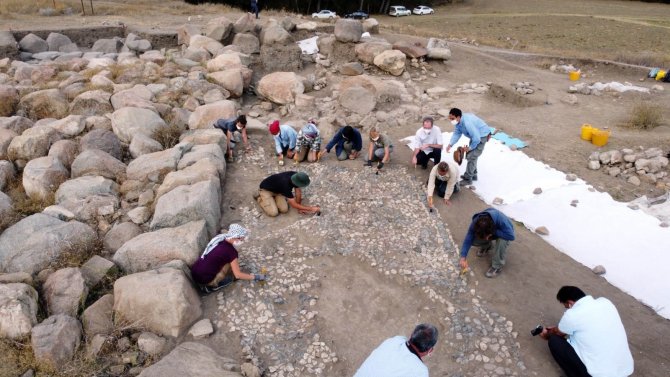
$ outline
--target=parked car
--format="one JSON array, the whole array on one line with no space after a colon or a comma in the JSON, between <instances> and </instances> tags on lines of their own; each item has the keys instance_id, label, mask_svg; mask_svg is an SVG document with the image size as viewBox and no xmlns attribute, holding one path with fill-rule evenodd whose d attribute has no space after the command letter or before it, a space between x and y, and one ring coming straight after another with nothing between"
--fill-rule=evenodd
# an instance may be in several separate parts
<instances>
[{"instance_id":1,"label":"parked car","mask_svg":"<svg viewBox=\"0 0 670 377\"><path fill-rule=\"evenodd\" d=\"M413 9L413 14L418 15L422 15L433 14L434 12L435 11L431 8L427 6L420 5Z\"/></svg>"},{"instance_id":2,"label":"parked car","mask_svg":"<svg viewBox=\"0 0 670 377\"><path fill-rule=\"evenodd\" d=\"M337 16L335 12L328 10L321 10L320 12L312 14L312 18L325 19L333 19Z\"/></svg>"},{"instance_id":3,"label":"parked car","mask_svg":"<svg viewBox=\"0 0 670 377\"><path fill-rule=\"evenodd\" d=\"M402 16L407 16L411 15L411 11L403 6L391 6L390 8L389 15L397 17Z\"/></svg>"},{"instance_id":4,"label":"parked car","mask_svg":"<svg viewBox=\"0 0 670 377\"><path fill-rule=\"evenodd\" d=\"M345 15L345 18L358 19L365 19L369 18L369 14L361 10L359 10Z\"/></svg>"}]
</instances>

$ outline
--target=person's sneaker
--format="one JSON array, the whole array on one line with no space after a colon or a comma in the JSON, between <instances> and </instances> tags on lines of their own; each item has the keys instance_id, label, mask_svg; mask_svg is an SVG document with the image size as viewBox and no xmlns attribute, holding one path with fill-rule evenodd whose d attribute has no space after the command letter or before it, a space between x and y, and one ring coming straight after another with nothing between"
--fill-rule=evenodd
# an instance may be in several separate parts
<instances>
[{"instance_id":1,"label":"person's sneaker","mask_svg":"<svg viewBox=\"0 0 670 377\"><path fill-rule=\"evenodd\" d=\"M477 181L478 179L478 178L476 175L472 177L473 182L474 181Z\"/></svg>"},{"instance_id":2,"label":"person's sneaker","mask_svg":"<svg viewBox=\"0 0 670 377\"><path fill-rule=\"evenodd\" d=\"M470 180L461 180L459 183L460 186L467 186L472 185L472 181Z\"/></svg>"},{"instance_id":3,"label":"person's sneaker","mask_svg":"<svg viewBox=\"0 0 670 377\"><path fill-rule=\"evenodd\" d=\"M234 282L234 277L232 276L227 276L222 280L220 281L218 285L214 287L210 286L204 286L200 289L205 293L211 293L215 291L217 291L229 285Z\"/></svg>"},{"instance_id":4,"label":"person's sneaker","mask_svg":"<svg viewBox=\"0 0 670 377\"><path fill-rule=\"evenodd\" d=\"M501 272L502 268L498 268L490 267L486 273L485 274L486 277L489 278L494 278L498 276Z\"/></svg>"}]
</instances>

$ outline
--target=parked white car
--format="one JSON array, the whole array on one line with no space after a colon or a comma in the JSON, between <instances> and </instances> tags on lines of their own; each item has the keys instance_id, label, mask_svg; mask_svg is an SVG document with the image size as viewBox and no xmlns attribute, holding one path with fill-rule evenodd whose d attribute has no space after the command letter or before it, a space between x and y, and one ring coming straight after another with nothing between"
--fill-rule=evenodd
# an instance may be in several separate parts
<instances>
[{"instance_id":1,"label":"parked white car","mask_svg":"<svg viewBox=\"0 0 670 377\"><path fill-rule=\"evenodd\" d=\"M332 11L328 10L321 10L320 12L312 14L312 18L325 19L333 19L336 17L336 13Z\"/></svg>"},{"instance_id":2,"label":"parked white car","mask_svg":"<svg viewBox=\"0 0 670 377\"><path fill-rule=\"evenodd\" d=\"M413 14L418 15L423 15L432 14L435 12L434 11L431 7L421 5L413 9Z\"/></svg>"},{"instance_id":3,"label":"parked white car","mask_svg":"<svg viewBox=\"0 0 670 377\"><path fill-rule=\"evenodd\" d=\"M390 8L389 15L397 17L402 16L407 16L411 15L411 11L403 6L391 6Z\"/></svg>"}]
</instances>

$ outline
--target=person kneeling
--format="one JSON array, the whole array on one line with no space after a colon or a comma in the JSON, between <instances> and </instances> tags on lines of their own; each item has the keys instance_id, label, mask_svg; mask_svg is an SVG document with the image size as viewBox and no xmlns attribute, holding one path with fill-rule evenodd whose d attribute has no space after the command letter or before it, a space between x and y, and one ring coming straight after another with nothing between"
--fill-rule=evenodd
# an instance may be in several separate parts
<instances>
[{"instance_id":1,"label":"person kneeling","mask_svg":"<svg viewBox=\"0 0 670 377\"><path fill-rule=\"evenodd\" d=\"M433 194L436 190L438 196L444 199L445 205L451 205L450 197L460 190L457 183L458 179L458 167L452 162L443 161L433 167L429 175L426 193L429 208L432 212L433 206Z\"/></svg>"},{"instance_id":2,"label":"person kneeling","mask_svg":"<svg viewBox=\"0 0 670 377\"><path fill-rule=\"evenodd\" d=\"M280 213L287 213L290 206L297 209L302 214L307 214L320 213L320 207L316 206L306 206L302 204L302 189L310 184L310 177L304 172L287 171L285 172L274 174L264 179L260 184L259 191L256 198L260 206L267 215L271 217L275 217Z\"/></svg>"},{"instance_id":3,"label":"person kneeling","mask_svg":"<svg viewBox=\"0 0 670 377\"><path fill-rule=\"evenodd\" d=\"M298 132L296 148L297 152L295 155L295 162L298 163L306 160L309 162L315 162L318 160L318 156L321 146L322 139L315 119L314 118L310 118L307 124Z\"/></svg>"},{"instance_id":4,"label":"person kneeling","mask_svg":"<svg viewBox=\"0 0 670 377\"><path fill-rule=\"evenodd\" d=\"M238 252L236 248L240 246L248 236L248 230L238 224L231 224L227 232L214 237L208 244L200 258L191 266L191 274L193 279L204 293L210 293L220 289L230 284L236 279L262 281L266 280L266 276L261 274L255 275L241 272L238 260Z\"/></svg>"}]
</instances>

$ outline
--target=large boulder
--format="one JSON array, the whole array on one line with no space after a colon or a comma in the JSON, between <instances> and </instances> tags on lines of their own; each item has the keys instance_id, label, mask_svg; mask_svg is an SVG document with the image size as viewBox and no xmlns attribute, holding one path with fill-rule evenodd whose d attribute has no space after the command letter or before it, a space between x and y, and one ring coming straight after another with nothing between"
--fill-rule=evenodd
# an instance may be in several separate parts
<instances>
[{"instance_id":1,"label":"large boulder","mask_svg":"<svg viewBox=\"0 0 670 377\"><path fill-rule=\"evenodd\" d=\"M339 102L341 106L355 113L362 115L369 114L376 106L375 92L368 88L360 86L352 86L340 92L339 98Z\"/></svg>"},{"instance_id":2,"label":"large boulder","mask_svg":"<svg viewBox=\"0 0 670 377\"><path fill-rule=\"evenodd\" d=\"M186 342L180 344L171 352L162 359L153 365L143 370L138 377L206 377L210 376L227 377L242 377L242 374L228 370L232 360L220 356L211 348L203 344L191 342Z\"/></svg>"},{"instance_id":3,"label":"large boulder","mask_svg":"<svg viewBox=\"0 0 670 377\"><path fill-rule=\"evenodd\" d=\"M224 53L211 60L207 62L207 68L209 72L216 72L234 68L240 68L244 66L241 59L239 54L235 53Z\"/></svg>"},{"instance_id":4,"label":"large boulder","mask_svg":"<svg viewBox=\"0 0 670 377\"><path fill-rule=\"evenodd\" d=\"M10 184L11 180L13 180L16 175L16 170L13 163L9 161L5 160L0 160L0 191L4 190Z\"/></svg>"},{"instance_id":5,"label":"large boulder","mask_svg":"<svg viewBox=\"0 0 670 377\"><path fill-rule=\"evenodd\" d=\"M56 193L56 204L72 212L77 220L85 222L92 222L97 219L98 215L113 213L119 206L118 191L119 187L115 182L100 176L84 176L67 181L61 185Z\"/></svg>"},{"instance_id":6,"label":"large boulder","mask_svg":"<svg viewBox=\"0 0 670 377\"><path fill-rule=\"evenodd\" d=\"M435 38L429 38L426 48L428 52L427 56L431 59L441 60L445 61L451 59L451 51L446 40Z\"/></svg>"},{"instance_id":7,"label":"large boulder","mask_svg":"<svg viewBox=\"0 0 670 377\"><path fill-rule=\"evenodd\" d=\"M33 121L27 118L20 116L13 116L9 117L0 117L0 129L10 130L20 135L26 130L34 125Z\"/></svg>"},{"instance_id":8,"label":"large boulder","mask_svg":"<svg viewBox=\"0 0 670 377\"><path fill-rule=\"evenodd\" d=\"M275 72L264 76L259 82L257 86L257 90L260 95L275 103L284 105L285 104L293 103L297 95L304 93L305 89L302 77L301 77L293 72Z\"/></svg>"},{"instance_id":9,"label":"large boulder","mask_svg":"<svg viewBox=\"0 0 670 377\"><path fill-rule=\"evenodd\" d=\"M118 270L115 264L111 261L97 255L94 255L81 266L81 270L86 282L89 287L95 287L102 281L107 278L111 278Z\"/></svg>"},{"instance_id":10,"label":"large boulder","mask_svg":"<svg viewBox=\"0 0 670 377\"><path fill-rule=\"evenodd\" d=\"M83 132L86 126L84 117L80 115L69 115L62 119L51 122L49 126L57 131L66 137L73 137L77 136Z\"/></svg>"},{"instance_id":11,"label":"large boulder","mask_svg":"<svg viewBox=\"0 0 670 377\"><path fill-rule=\"evenodd\" d=\"M65 268L56 271L49 275L43 287L47 305L48 315L65 314L73 317L77 317L79 311L84 305L88 292L88 288L84 276L79 268Z\"/></svg>"},{"instance_id":12,"label":"large boulder","mask_svg":"<svg viewBox=\"0 0 670 377\"><path fill-rule=\"evenodd\" d=\"M11 116L16 112L19 101L19 92L13 86L7 85L0 85L0 117L7 117Z\"/></svg>"},{"instance_id":13,"label":"large boulder","mask_svg":"<svg viewBox=\"0 0 670 377\"><path fill-rule=\"evenodd\" d=\"M260 52L260 41L255 35L247 33L239 33L234 36L232 44L239 47L242 53L247 54L256 54Z\"/></svg>"},{"instance_id":14,"label":"large boulder","mask_svg":"<svg viewBox=\"0 0 670 377\"><path fill-rule=\"evenodd\" d=\"M406 57L404 53L398 50L389 50L381 53L374 58L374 64L381 69L395 76L400 76L404 72L406 60Z\"/></svg>"},{"instance_id":15,"label":"large boulder","mask_svg":"<svg viewBox=\"0 0 670 377\"><path fill-rule=\"evenodd\" d=\"M241 70L239 68L235 69L229 69L224 71L214 72L207 75L208 78L228 91L229 91L232 97L238 98L242 96L244 88L244 82Z\"/></svg>"},{"instance_id":16,"label":"large boulder","mask_svg":"<svg viewBox=\"0 0 670 377\"><path fill-rule=\"evenodd\" d=\"M224 51L224 46L219 42L211 38L201 35L195 35L191 37L189 43L189 48L202 48L214 56L218 55Z\"/></svg>"},{"instance_id":17,"label":"large boulder","mask_svg":"<svg viewBox=\"0 0 670 377\"><path fill-rule=\"evenodd\" d=\"M18 106L19 110L24 112L27 117L35 121L40 119L49 118L54 118L59 119L68 115L69 107L68 101L65 95L58 89L47 89L31 93L23 97L20 101Z\"/></svg>"},{"instance_id":18,"label":"large boulder","mask_svg":"<svg viewBox=\"0 0 670 377\"><path fill-rule=\"evenodd\" d=\"M46 40L48 47L48 51L60 51L62 47L68 46L72 44L70 38L62 34L58 33L51 32L48 36Z\"/></svg>"},{"instance_id":19,"label":"large boulder","mask_svg":"<svg viewBox=\"0 0 670 377\"><path fill-rule=\"evenodd\" d=\"M368 90L374 94L378 105L383 104L390 106L394 106L399 103L402 96L408 94L407 90L402 83L397 80L383 80L367 75L359 75L343 79L340 84L340 100L343 100L343 92L352 87L359 86Z\"/></svg>"},{"instance_id":20,"label":"large boulder","mask_svg":"<svg viewBox=\"0 0 670 377\"><path fill-rule=\"evenodd\" d=\"M114 132L123 143L130 143L135 134L140 133L150 137L158 130L163 128L167 128L165 121L155 112L147 109L132 107L126 107L115 111L111 116L112 122L112 127Z\"/></svg>"},{"instance_id":21,"label":"large boulder","mask_svg":"<svg viewBox=\"0 0 670 377\"><path fill-rule=\"evenodd\" d=\"M38 299L38 295L34 288L29 285L21 283L12 283L10 284L0 284L0 338L6 338L19 340L29 335L33 326L37 323Z\"/></svg>"},{"instance_id":22,"label":"large boulder","mask_svg":"<svg viewBox=\"0 0 670 377\"><path fill-rule=\"evenodd\" d=\"M205 27L205 34L206 36L219 42L223 42L227 40L231 34L233 27L233 22L225 17L218 17L208 21Z\"/></svg>"},{"instance_id":23,"label":"large boulder","mask_svg":"<svg viewBox=\"0 0 670 377\"><path fill-rule=\"evenodd\" d=\"M260 40L263 45L280 44L285 44L293 42L293 39L288 31L283 28L280 24L273 20L272 20L264 26L260 35Z\"/></svg>"},{"instance_id":24,"label":"large boulder","mask_svg":"<svg viewBox=\"0 0 670 377\"><path fill-rule=\"evenodd\" d=\"M19 55L19 46L14 37L12 32L8 30L0 30L0 56L4 56L8 58L14 59L18 59Z\"/></svg>"},{"instance_id":25,"label":"large boulder","mask_svg":"<svg viewBox=\"0 0 670 377\"><path fill-rule=\"evenodd\" d=\"M102 90L94 90L90 91L87 91L80 94L76 97L70 105L70 113L73 114L88 116L101 115L101 116L114 111L110 101L111 94Z\"/></svg>"},{"instance_id":26,"label":"large boulder","mask_svg":"<svg viewBox=\"0 0 670 377\"><path fill-rule=\"evenodd\" d=\"M110 39L98 39L94 44L90 50L96 52L101 52L105 54L114 54L120 52L123 46L123 43L120 38L114 38Z\"/></svg>"},{"instance_id":27,"label":"large boulder","mask_svg":"<svg viewBox=\"0 0 670 377\"><path fill-rule=\"evenodd\" d=\"M200 35L201 33L200 27L195 25L189 24L185 24L177 28L177 35L178 41L177 41L179 45L188 45L192 36L196 35Z\"/></svg>"},{"instance_id":28,"label":"large boulder","mask_svg":"<svg viewBox=\"0 0 670 377\"><path fill-rule=\"evenodd\" d=\"M128 179L140 181L161 182L164 177L169 173L176 170L180 159L187 150L192 146L187 143L181 143L176 146L167 150L142 155L129 163L127 171L127 175Z\"/></svg>"},{"instance_id":29,"label":"large boulder","mask_svg":"<svg viewBox=\"0 0 670 377\"><path fill-rule=\"evenodd\" d=\"M226 164L223 152L219 145L213 144L204 144L202 145L193 145L189 151L183 155L178 164L177 169L182 170L201 161L208 161L218 168L219 177L225 177L225 172Z\"/></svg>"},{"instance_id":30,"label":"large boulder","mask_svg":"<svg viewBox=\"0 0 670 377\"><path fill-rule=\"evenodd\" d=\"M114 253L123 245L128 241L143 233L142 229L137 225L131 222L125 222L114 225L105 235L103 242L104 247L109 253Z\"/></svg>"},{"instance_id":31,"label":"large boulder","mask_svg":"<svg viewBox=\"0 0 670 377\"><path fill-rule=\"evenodd\" d=\"M30 160L27 164L24 169L22 181L24 189L28 197L34 200L48 200L51 196L58 188L62 182L66 181L69 177L69 173L60 160L52 156L47 156Z\"/></svg>"},{"instance_id":32,"label":"large boulder","mask_svg":"<svg viewBox=\"0 0 670 377\"><path fill-rule=\"evenodd\" d=\"M80 323L74 318L67 315L62 314L49 317L41 323L33 328L31 334L31 343L36 361L57 369L72 360L73 357L80 345L82 332Z\"/></svg>"},{"instance_id":33,"label":"large boulder","mask_svg":"<svg viewBox=\"0 0 670 377\"><path fill-rule=\"evenodd\" d=\"M48 125L38 125L28 129L20 135L13 138L9 145L7 152L8 156L11 160L22 160L27 161L47 155L51 145L62 137L58 131Z\"/></svg>"},{"instance_id":34,"label":"large boulder","mask_svg":"<svg viewBox=\"0 0 670 377\"><path fill-rule=\"evenodd\" d=\"M116 134L110 131L102 129L94 129L81 138L79 148L82 151L93 149L101 150L107 153L120 161L122 157L122 148L121 143Z\"/></svg>"},{"instance_id":35,"label":"large boulder","mask_svg":"<svg viewBox=\"0 0 670 377\"><path fill-rule=\"evenodd\" d=\"M9 272L27 272L33 274L48 267L66 253L74 256L87 254L90 247L94 246L98 236L88 225L75 221L65 222L51 216L43 214L35 214L21 220L0 234L0 271Z\"/></svg>"},{"instance_id":36,"label":"large boulder","mask_svg":"<svg viewBox=\"0 0 670 377\"><path fill-rule=\"evenodd\" d=\"M161 197L157 202L153 218L150 225L152 230L182 225L192 221L205 220L207 225L208 236L211 237L217 234L221 213L220 209L221 191L221 187L218 180L208 180L189 185L179 186Z\"/></svg>"},{"instance_id":37,"label":"large boulder","mask_svg":"<svg viewBox=\"0 0 670 377\"><path fill-rule=\"evenodd\" d=\"M356 45L355 48L356 57L363 62L370 64L374 64L375 57L385 51L391 50L393 46L389 43L384 41L372 41L361 43Z\"/></svg>"},{"instance_id":38,"label":"large boulder","mask_svg":"<svg viewBox=\"0 0 670 377\"><path fill-rule=\"evenodd\" d=\"M137 273L119 278L114 285L114 319L117 324L133 324L138 327L147 329L158 334L177 337L185 332L202 314L200 299L192 284L182 270L169 267L163 267L158 269Z\"/></svg>"},{"instance_id":39,"label":"large boulder","mask_svg":"<svg viewBox=\"0 0 670 377\"><path fill-rule=\"evenodd\" d=\"M67 169L70 169L72 163L76 157L79 151L78 145L75 141L71 140L59 140L54 143L49 150L48 156L56 157Z\"/></svg>"},{"instance_id":40,"label":"large boulder","mask_svg":"<svg viewBox=\"0 0 670 377\"><path fill-rule=\"evenodd\" d=\"M301 71L303 67L302 62L302 51L298 44L292 43L284 45L278 44L268 45L264 45L261 47L260 58L264 72L297 72Z\"/></svg>"},{"instance_id":41,"label":"large boulder","mask_svg":"<svg viewBox=\"0 0 670 377\"><path fill-rule=\"evenodd\" d=\"M362 22L363 30L365 32L367 32L371 34L378 34L379 32L379 22L374 18L368 18Z\"/></svg>"},{"instance_id":42,"label":"large boulder","mask_svg":"<svg viewBox=\"0 0 670 377\"><path fill-rule=\"evenodd\" d=\"M155 268L173 260L181 260L191 266L197 259L209 240L205 221L201 220L187 223L178 227L161 229L153 232L144 233L128 241L115 252L113 260L126 272L133 273Z\"/></svg>"},{"instance_id":43,"label":"large boulder","mask_svg":"<svg viewBox=\"0 0 670 377\"><path fill-rule=\"evenodd\" d=\"M163 195L180 186L193 184L198 182L210 180L218 180L220 167L210 159L202 159L187 167L182 170L172 172L166 175L162 183L156 192L156 200L160 199Z\"/></svg>"},{"instance_id":44,"label":"large boulder","mask_svg":"<svg viewBox=\"0 0 670 377\"><path fill-rule=\"evenodd\" d=\"M105 152L97 149L88 149L79 154L72 164L71 169L72 178L76 178L84 176L100 176L120 182L124 181L126 176L126 165L122 162Z\"/></svg>"},{"instance_id":45,"label":"large boulder","mask_svg":"<svg viewBox=\"0 0 670 377\"><path fill-rule=\"evenodd\" d=\"M213 129L202 129L190 130L180 135L180 142L191 143L195 145L214 144L218 144L225 155L227 148L227 137L221 130L212 128ZM248 119L247 127L249 127L250 119ZM265 127L262 122L260 126ZM260 129L265 131L264 127Z\"/></svg>"},{"instance_id":46,"label":"large boulder","mask_svg":"<svg viewBox=\"0 0 670 377\"><path fill-rule=\"evenodd\" d=\"M338 19L335 24L334 34L337 40L344 43L351 42L355 43L360 41L361 37L363 33L363 26L361 22L357 20L347 19Z\"/></svg>"},{"instance_id":47,"label":"large boulder","mask_svg":"<svg viewBox=\"0 0 670 377\"><path fill-rule=\"evenodd\" d=\"M43 39L32 33L30 33L25 36L19 41L19 46L21 50L30 53L34 54L47 51L49 50L49 46L47 42Z\"/></svg>"},{"instance_id":48,"label":"large boulder","mask_svg":"<svg viewBox=\"0 0 670 377\"><path fill-rule=\"evenodd\" d=\"M127 107L137 107L151 110L156 112L156 109L154 105L151 101L154 95L145 85L136 85L134 87L120 91L112 95L110 99L114 110L118 110Z\"/></svg>"},{"instance_id":49,"label":"large boulder","mask_svg":"<svg viewBox=\"0 0 670 377\"><path fill-rule=\"evenodd\" d=\"M190 115L188 123L189 129L211 128L218 119L236 117L239 106L237 102L228 100L222 100L209 104L200 106Z\"/></svg>"},{"instance_id":50,"label":"large boulder","mask_svg":"<svg viewBox=\"0 0 670 377\"><path fill-rule=\"evenodd\" d=\"M114 298L112 294L106 294L86 309L82 315L82 323L85 335L90 340L95 334L108 334L112 332L114 328L113 317Z\"/></svg>"},{"instance_id":51,"label":"large boulder","mask_svg":"<svg viewBox=\"0 0 670 377\"><path fill-rule=\"evenodd\" d=\"M423 47L417 43L411 43L404 41L398 41L393 44L393 49L398 50L404 53L407 57L412 58L420 58L426 56L428 53L427 49Z\"/></svg>"},{"instance_id":52,"label":"large boulder","mask_svg":"<svg viewBox=\"0 0 670 377\"><path fill-rule=\"evenodd\" d=\"M163 146L157 141L143 134L136 134L133 138L129 146L129 152L133 158L137 158L142 155L158 152L163 150Z\"/></svg>"},{"instance_id":53,"label":"large boulder","mask_svg":"<svg viewBox=\"0 0 670 377\"><path fill-rule=\"evenodd\" d=\"M365 72L364 68L362 64L358 62L349 62L351 63L346 63L342 65L341 65L339 70L340 74L347 76L354 76L361 75Z\"/></svg>"},{"instance_id":54,"label":"large boulder","mask_svg":"<svg viewBox=\"0 0 670 377\"><path fill-rule=\"evenodd\" d=\"M11 130L4 129L0 129L0 160L5 160L9 159L8 154L8 149L11 142L18 134ZM0 186L0 190L2 189Z\"/></svg>"},{"instance_id":55,"label":"large boulder","mask_svg":"<svg viewBox=\"0 0 670 377\"><path fill-rule=\"evenodd\" d=\"M3 192L0 191L0 219L5 219L10 218L10 217L13 212L13 204L11 199L8 195Z\"/></svg>"}]
</instances>

